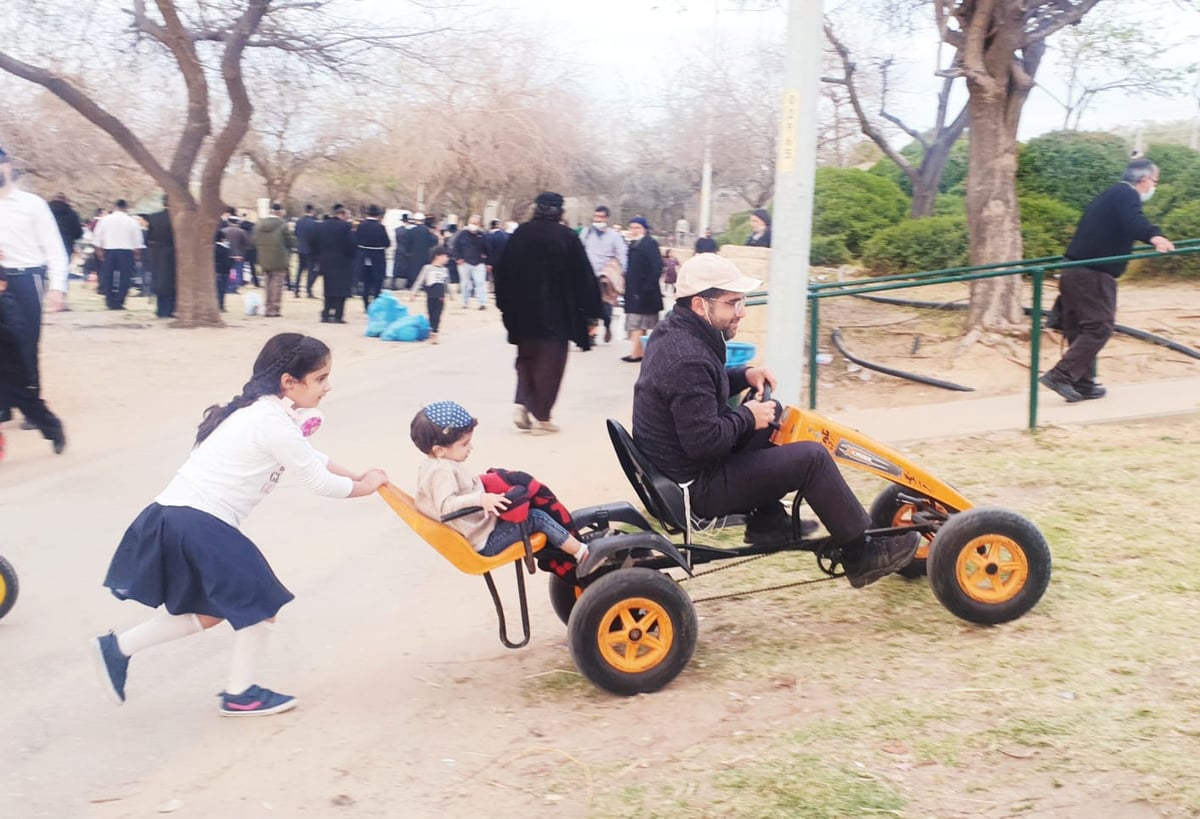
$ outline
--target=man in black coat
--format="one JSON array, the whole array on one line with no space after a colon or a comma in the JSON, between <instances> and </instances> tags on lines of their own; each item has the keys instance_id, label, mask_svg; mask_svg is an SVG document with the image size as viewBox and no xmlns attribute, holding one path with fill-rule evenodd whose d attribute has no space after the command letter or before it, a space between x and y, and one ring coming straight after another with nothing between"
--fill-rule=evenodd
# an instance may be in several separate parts
<instances>
[{"instance_id":1,"label":"man in black coat","mask_svg":"<svg viewBox=\"0 0 1200 819\"><path fill-rule=\"evenodd\" d=\"M718 246L716 240L712 238L712 233L711 228L706 228L703 236L697 239L694 246L694 254L709 253L718 253Z\"/></svg>"},{"instance_id":2,"label":"man in black coat","mask_svg":"<svg viewBox=\"0 0 1200 819\"><path fill-rule=\"evenodd\" d=\"M1043 375L1039 381L1069 402L1102 398L1107 391L1091 377L1095 360L1115 329L1117 279L1124 273L1126 261L1064 269L1059 283L1063 332L1069 344L1068 350L1054 368ZM1144 156L1129 163L1120 181L1097 196L1086 209L1064 257L1076 261L1130 254L1135 240L1150 244L1159 252L1174 251L1174 244L1162 236L1158 227L1150 223L1143 213L1142 204L1153 196L1160 177L1159 168Z\"/></svg>"},{"instance_id":3,"label":"man in black coat","mask_svg":"<svg viewBox=\"0 0 1200 819\"><path fill-rule=\"evenodd\" d=\"M395 290L407 287L408 282L407 278L409 267L408 253L406 244L408 231L412 228L412 217L406 213L401 216L401 224L396 227L394 232L395 242L395 249L393 255L392 278L391 290Z\"/></svg>"},{"instance_id":4,"label":"man in black coat","mask_svg":"<svg viewBox=\"0 0 1200 819\"><path fill-rule=\"evenodd\" d=\"M48 204L57 224L62 239L69 263L73 254L74 244L83 236L83 229L78 213L71 207L65 193L59 192Z\"/></svg>"},{"instance_id":5,"label":"man in black coat","mask_svg":"<svg viewBox=\"0 0 1200 819\"><path fill-rule=\"evenodd\" d=\"M333 206L333 218L320 223L311 243L320 272L324 279L324 304L321 313L321 321L327 323L346 323L344 316L345 300L350 296L352 288L353 264L356 251L353 227L349 222L347 212L340 203Z\"/></svg>"},{"instance_id":6,"label":"man in black coat","mask_svg":"<svg viewBox=\"0 0 1200 819\"><path fill-rule=\"evenodd\" d=\"M485 236L486 243L487 269L489 274L493 273L494 268L498 262L510 236L503 228L500 221L494 219L490 221L489 231Z\"/></svg>"},{"instance_id":7,"label":"man in black coat","mask_svg":"<svg viewBox=\"0 0 1200 819\"><path fill-rule=\"evenodd\" d=\"M298 261L298 268L295 281L291 288L298 298L302 279L307 271L306 290L307 298L314 298L313 287L319 272L315 262L312 240L319 224L314 215L314 208L313 204L306 204L304 215L297 220L294 229L297 247Z\"/></svg>"},{"instance_id":8,"label":"man in black coat","mask_svg":"<svg viewBox=\"0 0 1200 819\"><path fill-rule=\"evenodd\" d=\"M516 426L540 434L556 433L559 429L550 419L565 369L569 343L573 341L584 350L591 348L590 323L603 315L598 284L582 244L575 232L561 223L564 199L557 193L545 192L537 197L533 219L515 230L494 270L496 304L501 311L509 342L517 346L517 383L513 419Z\"/></svg>"},{"instance_id":9,"label":"man in black coat","mask_svg":"<svg viewBox=\"0 0 1200 819\"><path fill-rule=\"evenodd\" d=\"M367 208L367 216L358 226L355 232L356 249L355 266L355 280L362 282L362 295L365 308L369 308L371 301L381 293L386 264L386 250L391 244L387 230L380 221L382 210L378 205L372 204Z\"/></svg>"},{"instance_id":10,"label":"man in black coat","mask_svg":"<svg viewBox=\"0 0 1200 819\"><path fill-rule=\"evenodd\" d=\"M415 281L422 268L430 262L430 252L441 242L434 229L437 220L435 216L425 216L418 213L414 218L419 218L419 223L405 232L404 237L404 251L408 266L404 279L409 283Z\"/></svg>"},{"instance_id":11,"label":"man in black coat","mask_svg":"<svg viewBox=\"0 0 1200 819\"><path fill-rule=\"evenodd\" d=\"M176 299L176 258L173 232L168 207L168 199L165 194L162 199L164 209L146 217L147 264L152 274L152 289L156 299L156 315L160 318L174 318Z\"/></svg>"}]
</instances>

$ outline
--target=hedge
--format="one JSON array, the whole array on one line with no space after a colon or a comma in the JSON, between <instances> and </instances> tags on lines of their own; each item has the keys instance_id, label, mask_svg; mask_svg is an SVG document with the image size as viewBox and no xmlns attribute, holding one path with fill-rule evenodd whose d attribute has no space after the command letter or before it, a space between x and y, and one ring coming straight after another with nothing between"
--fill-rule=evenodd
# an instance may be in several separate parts
<instances>
[{"instance_id":1,"label":"hedge","mask_svg":"<svg viewBox=\"0 0 1200 819\"><path fill-rule=\"evenodd\" d=\"M935 216L914 220L910 219L880 231L865 244L862 261L873 274L897 274L964 266L968 258L968 237L966 219L960 216Z\"/></svg>"}]
</instances>

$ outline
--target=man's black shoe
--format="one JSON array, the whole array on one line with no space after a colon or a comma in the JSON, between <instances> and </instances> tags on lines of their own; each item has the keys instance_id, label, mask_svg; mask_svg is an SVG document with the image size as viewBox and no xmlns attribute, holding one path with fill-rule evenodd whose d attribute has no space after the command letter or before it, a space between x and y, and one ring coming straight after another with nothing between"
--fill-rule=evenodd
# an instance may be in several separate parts
<instances>
[{"instance_id":1,"label":"man's black shoe","mask_svg":"<svg viewBox=\"0 0 1200 819\"><path fill-rule=\"evenodd\" d=\"M847 578L853 588L862 588L908 565L916 553L921 539L921 535L915 531L902 534L873 538L866 536L861 555L856 561L846 561L844 566Z\"/></svg>"},{"instance_id":2,"label":"man's black shoe","mask_svg":"<svg viewBox=\"0 0 1200 819\"><path fill-rule=\"evenodd\" d=\"M61 424L59 424L58 428L51 438L54 454L61 454L65 450L66 444L65 432Z\"/></svg>"},{"instance_id":3,"label":"man's black shoe","mask_svg":"<svg viewBox=\"0 0 1200 819\"><path fill-rule=\"evenodd\" d=\"M1077 402L1084 399L1069 377L1056 370L1050 370L1039 379L1040 383L1058 394L1070 403Z\"/></svg>"},{"instance_id":4,"label":"man's black shoe","mask_svg":"<svg viewBox=\"0 0 1200 819\"><path fill-rule=\"evenodd\" d=\"M1083 379L1073 383L1074 388L1080 395L1083 400L1092 400L1102 398L1106 395L1106 388L1090 379Z\"/></svg>"}]
</instances>

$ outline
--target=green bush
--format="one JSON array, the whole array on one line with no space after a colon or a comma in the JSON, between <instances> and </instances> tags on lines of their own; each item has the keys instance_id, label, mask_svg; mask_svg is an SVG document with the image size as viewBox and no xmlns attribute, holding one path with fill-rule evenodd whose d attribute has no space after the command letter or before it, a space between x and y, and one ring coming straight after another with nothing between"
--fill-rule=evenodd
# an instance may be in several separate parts
<instances>
[{"instance_id":1,"label":"green bush","mask_svg":"<svg viewBox=\"0 0 1200 819\"><path fill-rule=\"evenodd\" d=\"M878 274L897 274L964 266L968 261L968 234L965 216L934 216L921 219L904 221L880 231L866 243L861 259L871 272Z\"/></svg>"},{"instance_id":2,"label":"green bush","mask_svg":"<svg viewBox=\"0 0 1200 819\"><path fill-rule=\"evenodd\" d=\"M1200 278L1200 254L1188 254L1179 256L1164 257L1131 263L1129 269L1130 273L1139 277L1169 277ZM1159 225L1165 236L1174 240L1200 237L1200 201L1192 201L1174 208L1160 220Z\"/></svg>"},{"instance_id":3,"label":"green bush","mask_svg":"<svg viewBox=\"0 0 1200 819\"><path fill-rule=\"evenodd\" d=\"M1079 210L1047 196L1032 194L1020 198L1021 227L1025 258L1036 258L1062 255L1073 235L1081 214Z\"/></svg>"},{"instance_id":4,"label":"green bush","mask_svg":"<svg viewBox=\"0 0 1200 819\"><path fill-rule=\"evenodd\" d=\"M848 263L852 257L842 236L813 236L811 241L810 254L810 264L821 266L836 266Z\"/></svg>"},{"instance_id":5,"label":"green bush","mask_svg":"<svg viewBox=\"0 0 1200 819\"><path fill-rule=\"evenodd\" d=\"M860 253L865 242L882 229L900 222L909 210L909 200L894 182L861 170L824 167L816 169L813 234L823 236L838 235L844 237L847 250L854 255Z\"/></svg>"},{"instance_id":6,"label":"green bush","mask_svg":"<svg viewBox=\"0 0 1200 819\"><path fill-rule=\"evenodd\" d=\"M1017 188L1019 197L1042 194L1081 210L1099 193L1119 180L1129 158L1128 146L1123 138L1109 133L1083 132L1055 132L1032 139L1020 148L1018 154Z\"/></svg>"},{"instance_id":7,"label":"green bush","mask_svg":"<svg viewBox=\"0 0 1200 819\"><path fill-rule=\"evenodd\" d=\"M965 217L966 213L965 196L952 194L941 194L936 199L934 205L934 216L960 216Z\"/></svg>"},{"instance_id":8,"label":"green bush","mask_svg":"<svg viewBox=\"0 0 1200 819\"><path fill-rule=\"evenodd\" d=\"M743 245L753 232L749 220L751 211L747 210L735 213L731 216L726 230L715 237L719 247L729 244L738 245Z\"/></svg>"}]
</instances>

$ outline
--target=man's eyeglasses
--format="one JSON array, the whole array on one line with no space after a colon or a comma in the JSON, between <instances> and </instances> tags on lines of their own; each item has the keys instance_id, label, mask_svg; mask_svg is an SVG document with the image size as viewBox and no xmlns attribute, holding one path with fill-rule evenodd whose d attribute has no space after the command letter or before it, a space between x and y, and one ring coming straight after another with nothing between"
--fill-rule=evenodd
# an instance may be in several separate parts
<instances>
[{"instance_id":1,"label":"man's eyeglasses","mask_svg":"<svg viewBox=\"0 0 1200 819\"><path fill-rule=\"evenodd\" d=\"M705 301L713 302L725 305L731 308L735 313L738 312L744 311L746 307L746 297L742 297L734 300L724 300L716 298L706 298Z\"/></svg>"}]
</instances>

